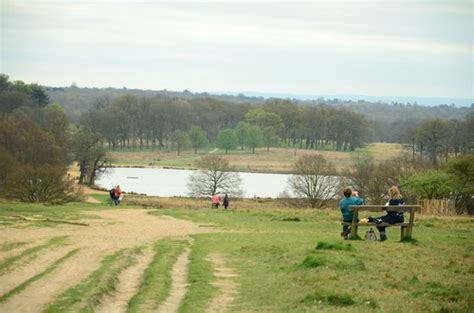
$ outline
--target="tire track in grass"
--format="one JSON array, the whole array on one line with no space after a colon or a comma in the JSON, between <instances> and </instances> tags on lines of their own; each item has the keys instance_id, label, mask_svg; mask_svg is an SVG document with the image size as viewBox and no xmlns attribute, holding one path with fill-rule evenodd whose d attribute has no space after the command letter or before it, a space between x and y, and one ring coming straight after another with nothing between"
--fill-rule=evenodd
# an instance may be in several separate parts
<instances>
[{"instance_id":1,"label":"tire track in grass","mask_svg":"<svg viewBox=\"0 0 474 313\"><path fill-rule=\"evenodd\" d=\"M27 266L22 266L14 268L5 274L0 277L0 296L15 288L19 283L27 280L31 277L36 275L42 272L48 268L54 261L64 255L73 248L69 246L53 247L47 251L43 251L34 259L28 262Z\"/></svg>"},{"instance_id":2,"label":"tire track in grass","mask_svg":"<svg viewBox=\"0 0 474 313\"><path fill-rule=\"evenodd\" d=\"M186 247L183 253L179 256L174 265L172 271L172 282L170 292L168 296L162 305L161 304L158 310L158 313L172 313L177 312L184 297L186 295L188 284L187 280L188 276L188 272L189 258L191 251L190 247Z\"/></svg>"},{"instance_id":3,"label":"tire track in grass","mask_svg":"<svg viewBox=\"0 0 474 313\"><path fill-rule=\"evenodd\" d=\"M126 312L127 310L128 303L133 296L137 291L142 280L145 271L148 267L154 256L152 249L150 247L143 249L142 253L137 255L133 265L132 265L121 272L118 277L118 283L113 294L107 295L102 299L100 305L93 311L97 313L118 312Z\"/></svg>"},{"instance_id":4,"label":"tire track in grass","mask_svg":"<svg viewBox=\"0 0 474 313\"><path fill-rule=\"evenodd\" d=\"M25 263L37 257L39 252L49 247L56 246L62 244L68 236L57 236L59 237L54 237L49 240L44 244L38 245L27 249L17 255L12 256L7 258L0 263L0 275L5 273L9 271L14 265L18 265L21 261Z\"/></svg>"},{"instance_id":5,"label":"tire track in grass","mask_svg":"<svg viewBox=\"0 0 474 313\"><path fill-rule=\"evenodd\" d=\"M0 245L0 262L12 256L17 255L21 251L32 247L36 244L32 242L5 242L1 244Z\"/></svg>"},{"instance_id":6,"label":"tire track in grass","mask_svg":"<svg viewBox=\"0 0 474 313\"><path fill-rule=\"evenodd\" d=\"M48 307L44 312L61 312L68 311L93 312L95 307L99 304L102 298L107 294L113 292L118 282L118 275L126 268L132 264L134 254L139 252L136 250L130 250L122 249L104 257L101 262L101 265L84 280L78 284L70 288L57 297Z\"/></svg>"},{"instance_id":7,"label":"tire track in grass","mask_svg":"<svg viewBox=\"0 0 474 313\"><path fill-rule=\"evenodd\" d=\"M25 289L34 282L49 274L58 268L63 262L71 257L77 253L80 249L75 249L70 251L65 255L56 260L43 271L35 275L24 281L19 285L13 289L6 293L0 296L0 302L4 302L12 296L19 293Z\"/></svg>"},{"instance_id":8,"label":"tire track in grass","mask_svg":"<svg viewBox=\"0 0 474 313\"><path fill-rule=\"evenodd\" d=\"M228 311L237 294L238 286L236 279L237 276L231 268L226 267L226 261L224 256L220 253L214 252L209 255L208 259L212 266L214 270L214 274L215 280L211 284L218 289L217 295L213 298L212 298L206 311L211 313L216 312L224 312Z\"/></svg>"},{"instance_id":9,"label":"tire track in grass","mask_svg":"<svg viewBox=\"0 0 474 313\"><path fill-rule=\"evenodd\" d=\"M153 260L145 271L139 288L137 294L129 301L128 312L132 313L137 312L155 312L166 299L172 288L173 283L172 268L179 256L184 251L187 244L185 240L179 240L163 239L155 243Z\"/></svg>"},{"instance_id":10,"label":"tire track in grass","mask_svg":"<svg viewBox=\"0 0 474 313\"><path fill-rule=\"evenodd\" d=\"M0 312L13 312L18 313L23 312L27 313L44 311L47 306L57 297L76 284L86 279L100 264L100 262L106 252L83 247L77 253L65 261L64 265L55 270L54 275L48 275L34 282L27 288L21 292L14 295L4 303L0 303ZM76 246L71 248L77 248Z\"/></svg>"}]
</instances>

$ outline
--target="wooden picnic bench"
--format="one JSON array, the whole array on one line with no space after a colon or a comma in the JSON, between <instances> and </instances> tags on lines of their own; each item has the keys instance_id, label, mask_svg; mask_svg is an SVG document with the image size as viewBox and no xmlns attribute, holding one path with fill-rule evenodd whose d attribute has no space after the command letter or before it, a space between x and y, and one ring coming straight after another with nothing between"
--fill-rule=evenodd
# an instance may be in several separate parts
<instances>
[{"instance_id":1,"label":"wooden picnic bench","mask_svg":"<svg viewBox=\"0 0 474 313\"><path fill-rule=\"evenodd\" d=\"M401 227L401 240L408 239L412 237L412 230L414 223L414 216L416 211L419 211L420 207L419 205L397 205L393 206L377 205L353 205L349 207L349 211L353 211L353 218L352 222L342 222L342 225L351 226L351 231L350 238L358 238L358 234L357 234L359 226L370 226ZM410 213L409 215L408 222L391 224L385 223L372 223L374 222L362 223L358 222L359 212L361 211L375 212L394 211L399 212ZM406 221L406 215L405 218Z\"/></svg>"}]
</instances>

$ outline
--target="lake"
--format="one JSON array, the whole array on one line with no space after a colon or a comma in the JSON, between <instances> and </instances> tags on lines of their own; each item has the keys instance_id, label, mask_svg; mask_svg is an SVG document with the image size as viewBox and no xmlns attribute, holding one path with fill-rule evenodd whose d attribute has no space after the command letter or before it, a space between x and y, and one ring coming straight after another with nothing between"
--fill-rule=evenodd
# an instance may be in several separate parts
<instances>
[{"instance_id":1,"label":"lake","mask_svg":"<svg viewBox=\"0 0 474 313\"><path fill-rule=\"evenodd\" d=\"M188 191L187 187L188 177L195 171L191 170L152 168L108 168L105 173L101 174L96 181L96 185L101 188L110 189L116 185L120 185L123 191L128 192L142 193L152 196L162 196L166 197L173 196L188 196ZM278 198L282 192L291 193L288 187L287 182L289 175L285 174L247 173L241 171L239 174L242 180L242 188L244 192L244 197L248 198L259 197L265 197Z\"/></svg>"}]
</instances>

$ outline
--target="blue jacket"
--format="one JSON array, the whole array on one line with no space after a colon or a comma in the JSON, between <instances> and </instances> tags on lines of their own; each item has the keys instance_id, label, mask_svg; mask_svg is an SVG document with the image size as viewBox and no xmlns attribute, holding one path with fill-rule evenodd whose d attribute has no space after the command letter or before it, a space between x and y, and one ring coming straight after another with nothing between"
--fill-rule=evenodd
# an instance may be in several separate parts
<instances>
[{"instance_id":1,"label":"blue jacket","mask_svg":"<svg viewBox=\"0 0 474 313\"><path fill-rule=\"evenodd\" d=\"M340 207L344 223L345 222L351 222L353 218L353 212L349 212L349 206L352 205L362 205L364 200L359 197L352 196L347 198L345 196L340 202Z\"/></svg>"}]
</instances>

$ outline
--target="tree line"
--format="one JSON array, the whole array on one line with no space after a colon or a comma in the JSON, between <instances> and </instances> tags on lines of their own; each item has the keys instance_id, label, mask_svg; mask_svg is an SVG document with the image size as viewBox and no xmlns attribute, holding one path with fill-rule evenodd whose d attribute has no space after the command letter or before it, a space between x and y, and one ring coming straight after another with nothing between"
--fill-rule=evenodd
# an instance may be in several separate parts
<instances>
[{"instance_id":1,"label":"tree line","mask_svg":"<svg viewBox=\"0 0 474 313\"><path fill-rule=\"evenodd\" d=\"M288 100L269 100L261 105L251 105L247 103L229 103L211 98L193 99L189 100L159 96L149 98L123 95L110 102L98 103L88 112L81 116L80 124L102 136L110 149L125 148L154 148L158 149L171 146L182 147L187 143L195 148L201 146L195 142L203 139L193 136L197 128L204 131L206 141L213 142L227 150L237 147L254 149L261 146L269 147L283 145L289 147L295 147L311 149L330 146L339 151L350 151L362 146L370 140L370 130L368 121L361 115L345 108L336 108L323 105L312 107L300 106Z\"/></svg>"}]
</instances>

